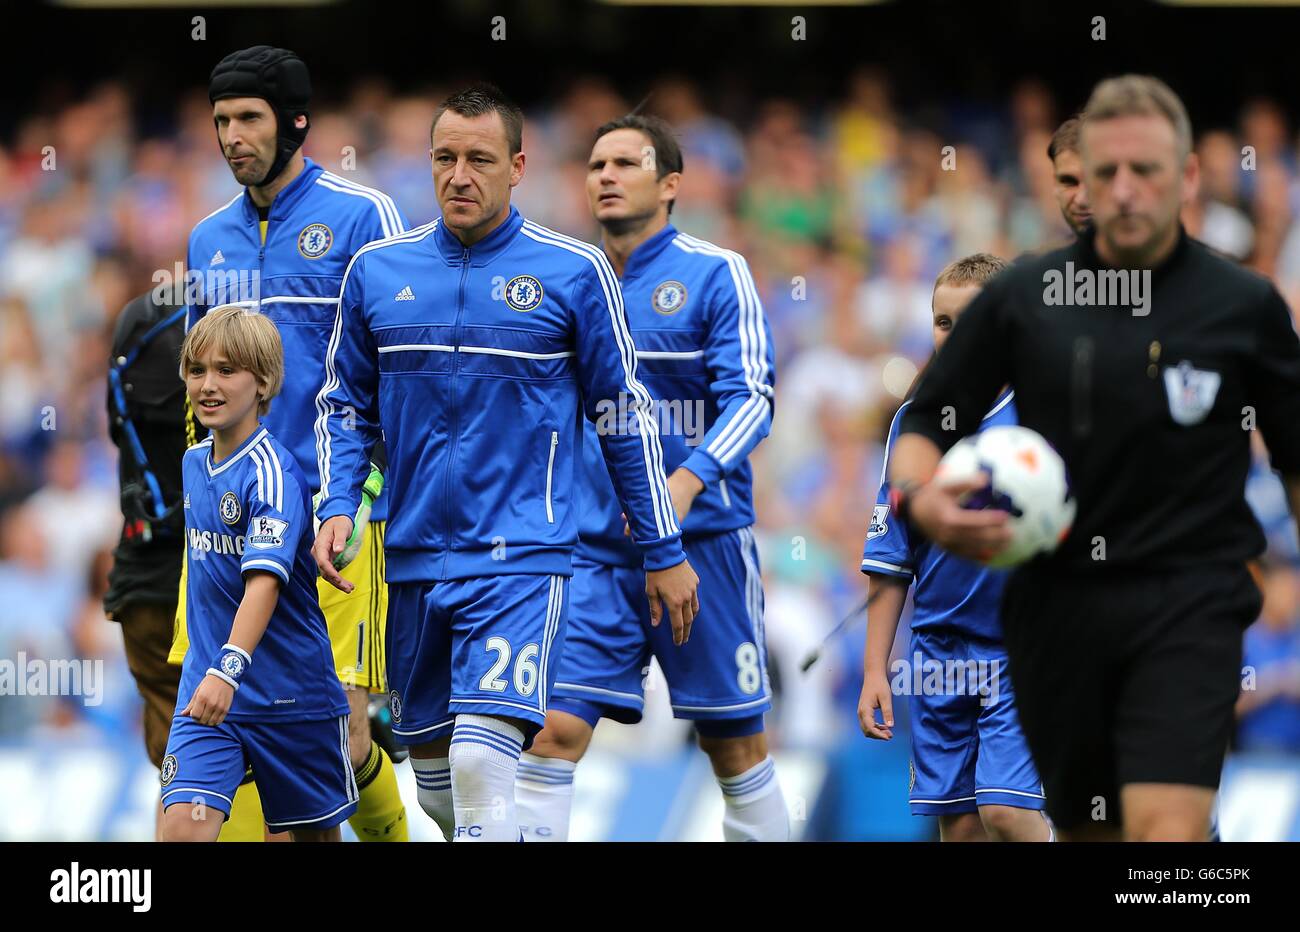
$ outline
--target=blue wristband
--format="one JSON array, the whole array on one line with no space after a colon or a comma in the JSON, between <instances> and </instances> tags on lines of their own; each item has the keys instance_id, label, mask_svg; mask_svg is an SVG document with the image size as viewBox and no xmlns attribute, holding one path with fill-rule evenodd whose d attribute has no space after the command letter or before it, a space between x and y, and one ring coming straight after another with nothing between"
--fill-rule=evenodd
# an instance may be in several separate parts
<instances>
[{"instance_id":1,"label":"blue wristband","mask_svg":"<svg viewBox=\"0 0 1300 932\"><path fill-rule=\"evenodd\" d=\"M222 648L217 660L207 669L205 673L216 676L237 690L243 677L251 663L252 658L247 652L235 645L227 643Z\"/></svg>"}]
</instances>

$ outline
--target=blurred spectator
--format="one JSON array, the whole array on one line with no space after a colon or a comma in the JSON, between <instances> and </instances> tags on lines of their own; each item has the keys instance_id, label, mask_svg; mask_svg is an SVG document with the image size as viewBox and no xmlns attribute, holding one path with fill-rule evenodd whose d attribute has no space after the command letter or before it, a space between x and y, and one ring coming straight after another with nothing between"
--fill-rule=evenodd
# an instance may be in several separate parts
<instances>
[{"instance_id":1,"label":"blurred spectator","mask_svg":"<svg viewBox=\"0 0 1300 932\"><path fill-rule=\"evenodd\" d=\"M803 127L799 109L787 101L772 101L764 108L749 139L750 167L746 185L740 199L739 212L753 238L772 241L777 248L790 243L828 243L833 229L834 197L819 148Z\"/></svg>"},{"instance_id":2,"label":"blurred spectator","mask_svg":"<svg viewBox=\"0 0 1300 932\"><path fill-rule=\"evenodd\" d=\"M1244 104L1240 118L1240 132L1242 144L1250 147L1254 157L1251 161L1241 160L1240 175L1243 198L1254 198L1258 168L1267 165L1278 165L1290 178L1296 175L1295 153L1289 141L1289 131L1285 113L1276 101L1265 98L1254 98Z\"/></svg>"},{"instance_id":3,"label":"blurred spectator","mask_svg":"<svg viewBox=\"0 0 1300 932\"><path fill-rule=\"evenodd\" d=\"M767 249L765 244L749 251L748 258L772 333L778 372L782 371L789 360L804 350L827 340L825 313L843 279L840 268L847 266L849 276L855 281L857 273L852 263L813 243L795 242L780 250Z\"/></svg>"},{"instance_id":4,"label":"blurred spectator","mask_svg":"<svg viewBox=\"0 0 1300 932\"><path fill-rule=\"evenodd\" d=\"M1054 193L1054 171L1051 161L1047 159L1046 152L1054 128L1030 130L1020 140L1018 167L1011 181L1014 190L1006 222L1006 233L1011 245L1009 258L1022 253L1060 245L1072 236L1061 215Z\"/></svg>"},{"instance_id":5,"label":"blurred spectator","mask_svg":"<svg viewBox=\"0 0 1300 932\"><path fill-rule=\"evenodd\" d=\"M525 215L538 218L546 217L545 223L559 231L585 239L595 238L596 229L587 204L586 185L586 166L596 128L627 111L626 104L603 79L587 78L574 82L553 108L525 120L524 147L527 157L524 182L513 192L512 200ZM695 172L688 152L685 162L685 177L691 178Z\"/></svg>"},{"instance_id":6,"label":"blurred spectator","mask_svg":"<svg viewBox=\"0 0 1300 932\"><path fill-rule=\"evenodd\" d=\"M924 360L929 354L933 345L933 323L931 307L933 276L924 272L922 246L913 236L898 236L885 247L880 273L863 284L857 295L857 312L862 326L879 345L892 347L917 362Z\"/></svg>"},{"instance_id":7,"label":"blurred spectator","mask_svg":"<svg viewBox=\"0 0 1300 932\"><path fill-rule=\"evenodd\" d=\"M1254 246L1247 264L1262 274L1271 277L1276 274L1285 239L1291 224L1292 212L1290 201L1291 176L1280 160L1261 164L1257 171L1251 199L1251 206L1254 228Z\"/></svg>"},{"instance_id":8,"label":"blurred spectator","mask_svg":"<svg viewBox=\"0 0 1300 932\"><path fill-rule=\"evenodd\" d=\"M21 442L35 427L33 413L39 408L40 388L42 373L40 345L25 305L19 298L0 301L0 444L7 446L15 442Z\"/></svg>"},{"instance_id":9,"label":"blurred spectator","mask_svg":"<svg viewBox=\"0 0 1300 932\"><path fill-rule=\"evenodd\" d=\"M1027 135L1037 137L1044 133L1051 134L1060 122L1056 116L1056 107L1052 93L1042 81L1036 78L1030 78L1018 82L1011 92L1010 107L1013 139L1020 143L1025 143Z\"/></svg>"},{"instance_id":10,"label":"blurred spectator","mask_svg":"<svg viewBox=\"0 0 1300 932\"><path fill-rule=\"evenodd\" d=\"M717 172L730 191L738 191L744 179L746 157L742 138L735 126L707 111L693 82L679 75L662 79L654 88L650 96L650 109L673 125L679 134L686 165L703 164Z\"/></svg>"},{"instance_id":11,"label":"blurred spectator","mask_svg":"<svg viewBox=\"0 0 1300 932\"><path fill-rule=\"evenodd\" d=\"M46 543L47 519L31 505L24 505L0 514L0 589L5 595L0 601L0 657L17 665L20 660L48 661L71 658L70 628L84 587L84 581L63 571L49 559ZM5 697L0 703L0 736L22 733L55 715L58 705L56 697L26 695ZM23 668L17 675L26 675Z\"/></svg>"},{"instance_id":12,"label":"blurred spectator","mask_svg":"<svg viewBox=\"0 0 1300 932\"><path fill-rule=\"evenodd\" d=\"M1249 218L1239 207L1240 185L1239 167L1241 159L1238 145L1233 137L1225 131L1211 131L1202 135L1196 147L1201 172L1199 196L1185 208L1183 219L1190 233L1214 248L1240 261L1246 259L1254 249L1254 228Z\"/></svg>"},{"instance_id":13,"label":"blurred spectator","mask_svg":"<svg viewBox=\"0 0 1300 932\"><path fill-rule=\"evenodd\" d=\"M948 254L951 244L950 221L942 212L942 205L935 197L938 178L943 172L944 147L939 137L927 131L911 130L902 134L895 158L862 178L861 190L855 193L860 205L851 227L865 236L871 253L875 256L896 238L911 235L919 241L924 271L933 266L935 274L944 263L937 257Z\"/></svg>"},{"instance_id":14,"label":"blurred spectator","mask_svg":"<svg viewBox=\"0 0 1300 932\"><path fill-rule=\"evenodd\" d=\"M384 145L368 159L361 158L361 167L373 164L373 174L357 180L372 183L393 197L406 213L412 226L428 223L439 215L432 177L432 165L430 156L431 124L436 102L419 98L402 98L391 103L386 109L383 126ZM335 171L344 145L359 147L361 140L348 138L346 121L340 121L337 132L323 140L315 137L315 128L309 136L305 151L313 155L319 148L324 164ZM335 124L329 124L326 129L335 130Z\"/></svg>"},{"instance_id":15,"label":"blurred spectator","mask_svg":"<svg viewBox=\"0 0 1300 932\"><path fill-rule=\"evenodd\" d=\"M828 405L848 416L860 416L878 406L886 393L880 366L871 354L871 338L863 331L850 294L844 294L845 287L842 283L832 296L824 338L796 357L778 374L779 414L774 418L771 436L759 450L762 455L772 457L773 479L778 496L787 497L795 473L803 464L823 451L826 443L817 417Z\"/></svg>"},{"instance_id":16,"label":"blurred spectator","mask_svg":"<svg viewBox=\"0 0 1300 932\"><path fill-rule=\"evenodd\" d=\"M769 656L768 665L774 672L779 711L772 739L782 747L821 750L830 748L839 737L835 729L827 726L837 718L832 702L834 670L831 663L822 661L806 672L801 670L802 662L836 623L829 607L816 586L783 580L770 574L764 574L764 624Z\"/></svg>"},{"instance_id":17,"label":"blurred spectator","mask_svg":"<svg viewBox=\"0 0 1300 932\"><path fill-rule=\"evenodd\" d=\"M97 552L113 546L120 532L122 520L115 495L102 487L91 486L84 480L85 454L82 444L71 438L55 441L46 460L47 484L29 499L29 506L40 516L45 532L49 563L56 570L78 580L88 578L91 562Z\"/></svg>"},{"instance_id":18,"label":"blurred spectator","mask_svg":"<svg viewBox=\"0 0 1300 932\"><path fill-rule=\"evenodd\" d=\"M88 567L84 594L73 615L69 632L73 656L94 665L96 671L95 694L64 697L57 708L54 726L62 729L83 728L87 731L108 735L113 740L129 738L135 741L140 730L140 703L126 659L121 626L107 620L103 607L103 597L108 588L108 574L113 562L110 548L101 548L93 554Z\"/></svg>"},{"instance_id":19,"label":"blurred spectator","mask_svg":"<svg viewBox=\"0 0 1300 932\"><path fill-rule=\"evenodd\" d=\"M88 286L95 258L91 246L78 232L71 220L71 201L49 193L37 198L28 205L17 239L9 244L0 258L0 295L21 299L28 308L42 358L57 359L66 342L68 332L80 325L103 320L103 308L95 302Z\"/></svg>"},{"instance_id":20,"label":"blurred spectator","mask_svg":"<svg viewBox=\"0 0 1300 932\"><path fill-rule=\"evenodd\" d=\"M1246 751L1270 751L1300 754L1300 577L1294 565L1280 564L1266 569L1264 576L1264 603L1260 619L1246 631L1243 661L1247 677L1253 676L1253 688L1244 688L1237 705L1237 747Z\"/></svg>"},{"instance_id":21,"label":"blurred spectator","mask_svg":"<svg viewBox=\"0 0 1300 932\"><path fill-rule=\"evenodd\" d=\"M960 144L956 148L956 169L941 173L937 195L941 211L949 220L952 236L952 251L954 256L962 256L982 251L988 251L1004 256L1009 248L1002 233L1002 207L982 154L976 146Z\"/></svg>"},{"instance_id":22,"label":"blurred spectator","mask_svg":"<svg viewBox=\"0 0 1300 932\"><path fill-rule=\"evenodd\" d=\"M860 68L849 77L847 97L841 109L832 121L832 143L836 156L836 166L844 178L851 179L870 172L893 156L896 148L897 131L890 101L888 78L878 68Z\"/></svg>"},{"instance_id":23,"label":"blurred spectator","mask_svg":"<svg viewBox=\"0 0 1300 932\"><path fill-rule=\"evenodd\" d=\"M136 254L145 266L152 268L166 267L179 252L176 244L185 242L193 222L180 198L176 168L178 153L173 140L151 139L142 141L137 146L134 170L117 191L114 200L114 237L104 245ZM103 317L103 305L98 316ZM121 305L109 305L115 309Z\"/></svg>"},{"instance_id":24,"label":"blurred spectator","mask_svg":"<svg viewBox=\"0 0 1300 932\"><path fill-rule=\"evenodd\" d=\"M1252 463L1247 479L1245 496L1266 536L1269 551L1288 561L1300 564L1300 547L1298 543L1296 523L1290 511L1285 488L1277 474L1271 469L1266 448L1261 434L1257 431L1251 434Z\"/></svg>"}]
</instances>

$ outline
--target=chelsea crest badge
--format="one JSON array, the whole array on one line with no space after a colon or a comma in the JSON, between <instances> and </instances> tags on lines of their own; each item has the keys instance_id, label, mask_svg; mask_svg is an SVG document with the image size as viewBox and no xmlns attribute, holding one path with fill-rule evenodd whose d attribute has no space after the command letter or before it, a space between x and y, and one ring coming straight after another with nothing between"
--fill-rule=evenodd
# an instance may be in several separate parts
<instances>
[{"instance_id":1,"label":"chelsea crest badge","mask_svg":"<svg viewBox=\"0 0 1300 932\"><path fill-rule=\"evenodd\" d=\"M303 256L310 259L317 259L324 255L332 246L333 237L331 229L322 223L312 223L302 230L297 241L298 249Z\"/></svg>"},{"instance_id":2,"label":"chelsea crest badge","mask_svg":"<svg viewBox=\"0 0 1300 932\"><path fill-rule=\"evenodd\" d=\"M221 497L219 508L221 519L228 525L234 525L239 521L241 514L241 506L238 498L233 491L228 491Z\"/></svg>"},{"instance_id":3,"label":"chelsea crest badge","mask_svg":"<svg viewBox=\"0 0 1300 932\"><path fill-rule=\"evenodd\" d=\"M505 300L512 309L521 312L531 311L541 303L543 296L543 289L538 279L529 275L521 275L515 277L508 282L505 289Z\"/></svg>"},{"instance_id":4,"label":"chelsea crest badge","mask_svg":"<svg viewBox=\"0 0 1300 932\"><path fill-rule=\"evenodd\" d=\"M667 316L676 313L684 306L687 296L687 289L681 282L670 280L662 283L655 288L652 297L652 306L657 313Z\"/></svg>"}]
</instances>

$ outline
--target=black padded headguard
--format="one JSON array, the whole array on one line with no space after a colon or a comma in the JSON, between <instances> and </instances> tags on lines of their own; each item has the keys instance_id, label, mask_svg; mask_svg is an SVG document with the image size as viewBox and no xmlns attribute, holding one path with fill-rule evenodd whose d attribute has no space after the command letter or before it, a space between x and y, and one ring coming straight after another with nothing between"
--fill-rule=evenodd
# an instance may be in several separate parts
<instances>
[{"instance_id":1,"label":"black padded headguard","mask_svg":"<svg viewBox=\"0 0 1300 932\"><path fill-rule=\"evenodd\" d=\"M311 92L310 77L305 63L292 51L260 45L232 53L221 60L211 72L209 87L210 102L228 98L254 97L266 100L277 116L277 155L266 176L254 186L264 186L278 176L306 138L310 123L301 129L293 125L298 114L308 115Z\"/></svg>"}]
</instances>

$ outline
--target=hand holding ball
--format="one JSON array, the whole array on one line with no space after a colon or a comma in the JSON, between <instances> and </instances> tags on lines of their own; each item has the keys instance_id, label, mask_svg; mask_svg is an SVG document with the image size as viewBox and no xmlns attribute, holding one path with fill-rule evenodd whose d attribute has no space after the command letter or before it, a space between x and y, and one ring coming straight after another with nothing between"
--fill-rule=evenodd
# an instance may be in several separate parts
<instances>
[{"instance_id":1,"label":"hand holding ball","mask_svg":"<svg viewBox=\"0 0 1300 932\"><path fill-rule=\"evenodd\" d=\"M1052 552L1071 529L1077 506L1071 494L1063 460L1045 439L1033 430L1019 426L996 426L962 439L950 449L940 462L933 481L941 487L960 482L977 482L985 476L988 484L960 496L958 503L967 510L995 509L1007 512L1011 541L1005 548L980 562L989 567L1004 568L1016 566L1039 554Z\"/></svg>"}]
</instances>

